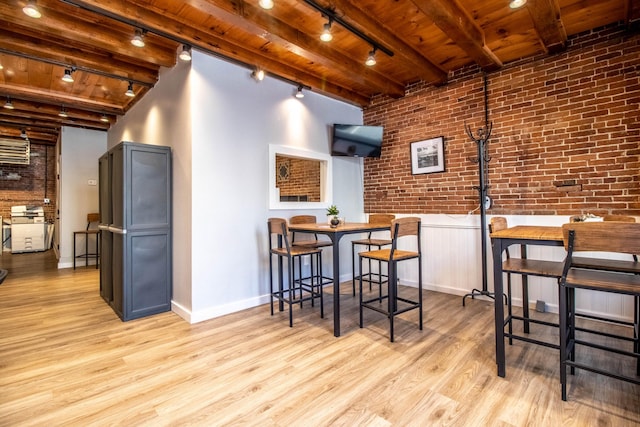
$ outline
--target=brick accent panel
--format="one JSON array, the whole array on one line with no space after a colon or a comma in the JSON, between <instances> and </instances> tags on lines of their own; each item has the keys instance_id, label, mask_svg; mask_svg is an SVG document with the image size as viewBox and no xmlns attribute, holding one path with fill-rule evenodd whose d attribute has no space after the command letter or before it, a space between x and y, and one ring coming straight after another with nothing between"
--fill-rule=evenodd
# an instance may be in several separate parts
<instances>
[{"instance_id":1,"label":"brick accent panel","mask_svg":"<svg viewBox=\"0 0 640 427\"><path fill-rule=\"evenodd\" d=\"M41 145L32 143L30 148L31 152L30 165L0 164L0 215L5 219L10 219L11 207L17 205L35 205L44 207L46 221L53 222L55 218L56 206L56 179L55 175L56 167L56 148L52 146ZM6 179L12 174L17 174L20 179ZM48 205L44 205L43 201L46 196L52 202Z\"/></svg>"},{"instance_id":2,"label":"brick accent panel","mask_svg":"<svg viewBox=\"0 0 640 427\"><path fill-rule=\"evenodd\" d=\"M489 214L564 215L587 213L640 215L640 35L616 25L588 32L569 39L567 50L559 54L513 62L487 75L489 121L493 123L493 131L487 146L489 157L487 179L493 204ZM408 87L405 97L395 100L379 97L364 112L364 124L383 125L385 129L381 159L366 158L364 164L365 212L464 214L478 208L478 165L469 159L477 157L478 146L465 134L465 124L475 131L485 123L484 75L476 66L451 74L447 84L438 88L420 82ZM445 137L445 172L417 175L411 174L410 143L441 135Z\"/></svg>"},{"instance_id":3,"label":"brick accent panel","mask_svg":"<svg viewBox=\"0 0 640 427\"><path fill-rule=\"evenodd\" d=\"M320 162L315 160L300 159L291 157L276 156L276 185L280 190L280 196L306 196L308 202L320 202ZM279 174L281 169L286 172L286 177Z\"/></svg>"}]
</instances>

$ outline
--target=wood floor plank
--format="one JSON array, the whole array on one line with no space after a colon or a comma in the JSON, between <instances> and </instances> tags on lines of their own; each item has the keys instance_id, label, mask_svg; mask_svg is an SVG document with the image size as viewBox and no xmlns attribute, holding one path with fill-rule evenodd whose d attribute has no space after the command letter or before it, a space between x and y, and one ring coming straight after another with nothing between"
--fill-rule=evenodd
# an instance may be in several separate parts
<instances>
[{"instance_id":1,"label":"wood floor plank","mask_svg":"<svg viewBox=\"0 0 640 427\"><path fill-rule=\"evenodd\" d=\"M561 401L557 350L520 342L507 347L507 378L496 376L492 301L470 300L462 308L461 297L426 291L424 330L417 329L417 312L404 313L396 324L396 343L388 342L388 320L377 312L365 311L365 328L358 327L357 298L351 297L351 283L345 283L341 297L343 337L335 338L332 333L332 293L325 294L325 319L320 319L318 307L295 308L293 328L289 328L287 311L270 316L268 304L192 325L170 312L123 323L100 297L98 270L86 268L58 270L50 253L1 255L0 266L11 272L0 288L0 426L85 425L168 426L412 426L514 426L539 425L588 426L640 426L640 387L583 371L569 379L569 402ZM533 324L532 336L557 341L557 330ZM614 359L619 369L633 373L633 368ZM599 355L586 349L581 355L599 360ZM547 320L556 316L550 313L533 313Z\"/></svg>"}]
</instances>

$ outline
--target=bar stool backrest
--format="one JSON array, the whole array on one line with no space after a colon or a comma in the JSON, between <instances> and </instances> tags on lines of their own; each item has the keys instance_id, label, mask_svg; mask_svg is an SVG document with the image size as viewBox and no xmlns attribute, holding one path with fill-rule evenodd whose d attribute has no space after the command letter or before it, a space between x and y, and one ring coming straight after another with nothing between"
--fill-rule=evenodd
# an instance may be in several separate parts
<instances>
[{"instance_id":1,"label":"bar stool backrest","mask_svg":"<svg viewBox=\"0 0 640 427\"><path fill-rule=\"evenodd\" d=\"M576 222L562 225L565 250L569 251L569 234L573 229L572 251L605 252L613 252L630 254L632 255L640 253L640 223L614 222Z\"/></svg>"},{"instance_id":2,"label":"bar stool backrest","mask_svg":"<svg viewBox=\"0 0 640 427\"><path fill-rule=\"evenodd\" d=\"M383 225L391 224L391 222L395 219L395 215L391 214L370 214L368 219L368 223L370 224Z\"/></svg>"},{"instance_id":3,"label":"bar stool backrest","mask_svg":"<svg viewBox=\"0 0 640 427\"><path fill-rule=\"evenodd\" d=\"M268 220L269 238L270 250L275 248L282 249L286 249L287 253L290 253L289 236L289 231L286 219L280 218L269 218ZM281 237L283 245L278 245L274 246L272 240L273 235Z\"/></svg>"}]
</instances>

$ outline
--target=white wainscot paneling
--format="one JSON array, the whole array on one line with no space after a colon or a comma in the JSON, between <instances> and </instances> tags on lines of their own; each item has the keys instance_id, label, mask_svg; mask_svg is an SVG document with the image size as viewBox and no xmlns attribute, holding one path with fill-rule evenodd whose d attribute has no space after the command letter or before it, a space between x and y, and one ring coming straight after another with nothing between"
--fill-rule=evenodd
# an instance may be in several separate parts
<instances>
[{"instance_id":1,"label":"white wainscot paneling","mask_svg":"<svg viewBox=\"0 0 640 427\"><path fill-rule=\"evenodd\" d=\"M452 218L446 215L439 216L424 216L422 221L423 285L425 289L463 296L475 289L482 289L482 266L481 237L478 217ZM582 290L578 290L576 300L577 310L584 313L609 317L615 319L629 321L634 318L633 297L628 296ZM534 307L537 301L544 301L547 311L558 313L558 286L555 278L529 277L529 306ZM528 246L527 251L528 258L563 261L566 254L564 247ZM560 225L566 221L561 217L509 217L509 224ZM418 275L415 262L400 263L399 272L400 284L417 287ZM521 275L512 275L513 304L522 307L522 296ZM487 236L487 279L489 292L493 290L493 276L491 244ZM511 255L515 257L521 256L519 246L510 247Z\"/></svg>"}]
</instances>

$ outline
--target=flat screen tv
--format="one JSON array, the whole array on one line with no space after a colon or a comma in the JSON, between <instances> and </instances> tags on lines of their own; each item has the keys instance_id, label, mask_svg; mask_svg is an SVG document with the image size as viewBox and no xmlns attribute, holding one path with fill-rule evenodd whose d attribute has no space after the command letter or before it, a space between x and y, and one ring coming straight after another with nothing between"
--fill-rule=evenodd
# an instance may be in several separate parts
<instances>
[{"instance_id":1,"label":"flat screen tv","mask_svg":"<svg viewBox=\"0 0 640 427\"><path fill-rule=\"evenodd\" d=\"M377 126L354 125L342 124L334 124L331 152L332 156L369 157L380 157L383 132L383 126Z\"/></svg>"}]
</instances>

